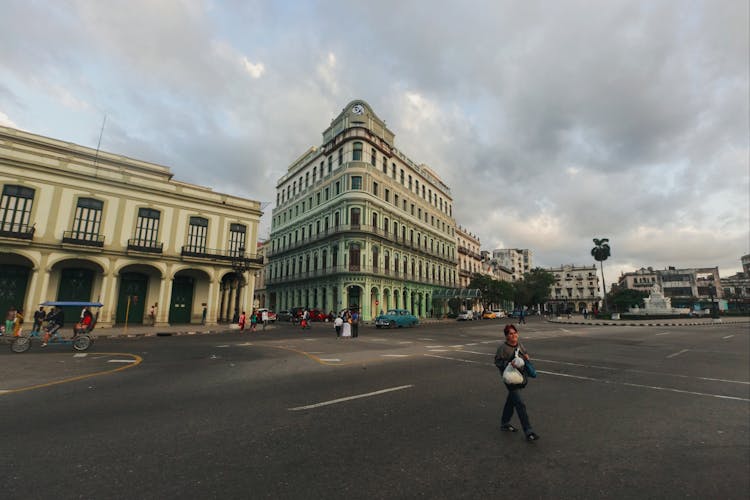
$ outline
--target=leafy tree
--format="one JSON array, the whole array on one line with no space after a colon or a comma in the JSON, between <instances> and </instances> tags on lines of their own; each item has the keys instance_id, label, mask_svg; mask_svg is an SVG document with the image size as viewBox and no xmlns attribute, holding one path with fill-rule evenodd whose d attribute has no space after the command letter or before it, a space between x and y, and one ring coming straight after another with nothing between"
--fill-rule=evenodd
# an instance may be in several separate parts
<instances>
[{"instance_id":1,"label":"leafy tree","mask_svg":"<svg viewBox=\"0 0 750 500\"><path fill-rule=\"evenodd\" d=\"M608 243L609 240L605 238L601 239L594 238L593 240L595 247L591 250L591 254L595 259L595 260L600 262L602 277L602 283L604 295L604 310L607 311L607 300L606 283L603 271L603 261L607 259L611 255L610 251L610 247Z\"/></svg>"},{"instance_id":2,"label":"leafy tree","mask_svg":"<svg viewBox=\"0 0 750 500\"><path fill-rule=\"evenodd\" d=\"M642 308L644 305L643 299L648 296L648 292L632 289L615 289L617 290L612 290L608 296L608 303L613 307L615 311L622 312L626 312L629 308L637 306Z\"/></svg>"},{"instance_id":3,"label":"leafy tree","mask_svg":"<svg viewBox=\"0 0 750 500\"><path fill-rule=\"evenodd\" d=\"M551 285L555 282L555 277L553 273L537 267L524 274L523 280L514 283L514 300L517 305L529 307L546 302L549 298Z\"/></svg>"},{"instance_id":4,"label":"leafy tree","mask_svg":"<svg viewBox=\"0 0 750 500\"><path fill-rule=\"evenodd\" d=\"M514 289L511 283L495 279L489 276L476 273L472 276L472 279L467 288L480 289L482 296L482 303L485 309L489 309L490 304L501 304L507 301L513 300L514 296Z\"/></svg>"}]
</instances>

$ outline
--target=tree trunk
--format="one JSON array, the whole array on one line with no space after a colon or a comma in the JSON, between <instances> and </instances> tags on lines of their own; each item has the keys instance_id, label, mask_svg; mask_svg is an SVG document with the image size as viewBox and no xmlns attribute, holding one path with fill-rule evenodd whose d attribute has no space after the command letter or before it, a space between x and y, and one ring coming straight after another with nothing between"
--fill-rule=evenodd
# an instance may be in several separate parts
<instances>
[{"instance_id":1,"label":"tree trunk","mask_svg":"<svg viewBox=\"0 0 750 500\"><path fill-rule=\"evenodd\" d=\"M602 276L603 296L603 308L605 312L608 310L607 304L606 293L606 284L603 271L603 261L600 261L601 270Z\"/></svg>"}]
</instances>

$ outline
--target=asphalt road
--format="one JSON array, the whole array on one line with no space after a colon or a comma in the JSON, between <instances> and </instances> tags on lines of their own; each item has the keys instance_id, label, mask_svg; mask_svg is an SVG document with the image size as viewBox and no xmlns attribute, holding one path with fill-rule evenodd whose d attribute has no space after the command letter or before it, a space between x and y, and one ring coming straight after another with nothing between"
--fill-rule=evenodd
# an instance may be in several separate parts
<instances>
[{"instance_id":1,"label":"asphalt road","mask_svg":"<svg viewBox=\"0 0 750 500\"><path fill-rule=\"evenodd\" d=\"M13 390L0 395L2 498L480 498L511 495L522 498L747 498L750 493L750 332L747 324L654 329L560 325L535 321L520 327L521 337L541 373L523 392L539 442L527 444L522 435L500 432L499 417L506 393L491 357L501 340L501 320L424 326L412 329L384 330L362 328L358 339L336 340L331 327L317 324L310 332L281 328L265 333L98 341L85 358L64 350L33 350L20 356L0 351L0 389Z\"/></svg>"}]
</instances>

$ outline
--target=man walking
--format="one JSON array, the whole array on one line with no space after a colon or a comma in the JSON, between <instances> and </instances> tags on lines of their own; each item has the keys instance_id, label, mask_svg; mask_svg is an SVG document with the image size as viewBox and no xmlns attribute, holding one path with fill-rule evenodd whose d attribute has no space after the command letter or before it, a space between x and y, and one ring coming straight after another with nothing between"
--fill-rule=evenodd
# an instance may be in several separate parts
<instances>
[{"instance_id":1,"label":"man walking","mask_svg":"<svg viewBox=\"0 0 750 500\"><path fill-rule=\"evenodd\" d=\"M35 311L33 316L34 322L32 328L32 333L37 333L39 332L44 321L46 317L46 313L44 307L40 307L39 310Z\"/></svg>"},{"instance_id":2,"label":"man walking","mask_svg":"<svg viewBox=\"0 0 750 500\"><path fill-rule=\"evenodd\" d=\"M358 337L358 331L359 317L360 317L357 309L354 309L352 313L352 337L354 338Z\"/></svg>"}]
</instances>

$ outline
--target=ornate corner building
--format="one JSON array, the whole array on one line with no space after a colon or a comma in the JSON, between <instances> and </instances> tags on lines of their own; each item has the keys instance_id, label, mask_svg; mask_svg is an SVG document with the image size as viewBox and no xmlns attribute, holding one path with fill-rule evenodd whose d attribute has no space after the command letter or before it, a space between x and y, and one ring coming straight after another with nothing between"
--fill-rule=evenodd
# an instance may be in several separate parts
<instances>
[{"instance_id":1,"label":"ornate corner building","mask_svg":"<svg viewBox=\"0 0 750 500\"><path fill-rule=\"evenodd\" d=\"M348 104L323 133L323 144L318 147L312 147L288 167L288 171L277 183L276 206L273 211L271 235L265 249L267 258L265 284L270 308L278 310L300 307L317 308L326 312L352 307L359 308L364 319L372 319L381 309L404 308L421 317L443 313L444 301L436 298L436 292L457 286L456 228L450 190L428 166L416 164L394 146L394 135L365 101L355 100Z\"/></svg>"},{"instance_id":2,"label":"ornate corner building","mask_svg":"<svg viewBox=\"0 0 750 500\"><path fill-rule=\"evenodd\" d=\"M44 300L102 302L98 325L105 327L115 324L142 324L151 305L156 304L156 324L198 323L205 320L207 324L231 320L237 311L251 307L253 292L253 272L263 268L262 259L244 250L255 248L261 211L259 202L213 192L211 189L174 180L169 168L5 127L0 127L0 311L4 312L12 306L31 312ZM70 321L81 311L71 311Z\"/></svg>"}]
</instances>

